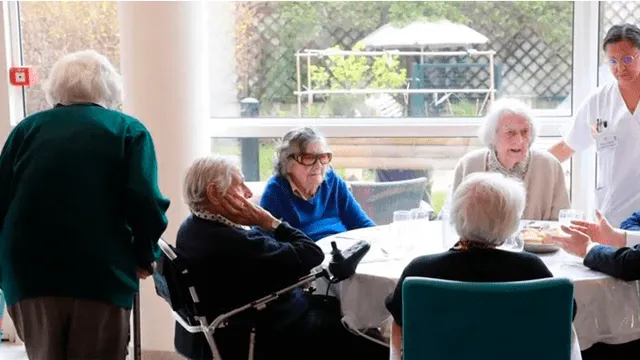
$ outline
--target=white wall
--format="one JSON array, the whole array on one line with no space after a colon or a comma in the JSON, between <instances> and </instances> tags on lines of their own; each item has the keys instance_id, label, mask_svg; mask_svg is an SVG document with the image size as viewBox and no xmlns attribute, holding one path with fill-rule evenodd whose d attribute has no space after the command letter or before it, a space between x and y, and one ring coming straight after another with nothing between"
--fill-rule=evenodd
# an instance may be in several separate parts
<instances>
[{"instance_id":1,"label":"white wall","mask_svg":"<svg viewBox=\"0 0 640 360\"><path fill-rule=\"evenodd\" d=\"M125 85L124 112L137 117L149 128L155 143L159 167L159 181L162 192L172 200L168 213L169 226L162 238L174 244L178 226L189 213L182 200L181 185L183 175L190 163L197 157L210 153L210 142L207 136L209 120L209 72L207 12L205 3L200 1L178 2L119 2L119 15L121 50L121 67ZM168 305L155 294L152 279L146 279L141 286L142 351L173 351L173 336L174 328Z\"/></svg>"}]
</instances>

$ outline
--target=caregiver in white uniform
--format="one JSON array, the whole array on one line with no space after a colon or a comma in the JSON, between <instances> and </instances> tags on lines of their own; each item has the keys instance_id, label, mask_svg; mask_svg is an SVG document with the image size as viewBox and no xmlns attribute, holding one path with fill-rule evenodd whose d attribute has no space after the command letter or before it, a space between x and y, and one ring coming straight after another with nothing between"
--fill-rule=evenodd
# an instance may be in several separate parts
<instances>
[{"instance_id":1,"label":"caregiver in white uniform","mask_svg":"<svg viewBox=\"0 0 640 360\"><path fill-rule=\"evenodd\" d=\"M575 153L586 149L592 145L596 146L596 192L597 207L605 218L615 227L619 227L621 222L640 209L640 111L638 104L640 100L640 29L633 24L614 25L607 33L603 42L603 48L616 81L602 86L590 96L580 107L575 116L573 124L565 131L564 139L549 149L562 163Z\"/></svg>"}]
</instances>

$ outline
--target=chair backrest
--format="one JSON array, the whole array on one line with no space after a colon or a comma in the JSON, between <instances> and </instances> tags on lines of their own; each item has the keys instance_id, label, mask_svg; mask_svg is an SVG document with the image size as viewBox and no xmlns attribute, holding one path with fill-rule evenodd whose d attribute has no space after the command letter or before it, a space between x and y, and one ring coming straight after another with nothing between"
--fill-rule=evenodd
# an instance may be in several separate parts
<instances>
[{"instance_id":1,"label":"chair backrest","mask_svg":"<svg viewBox=\"0 0 640 360\"><path fill-rule=\"evenodd\" d=\"M571 332L573 305L573 284L567 279L554 278L517 282L499 283L474 283L451 281L428 278L408 277L403 284L403 348L404 360L428 359L435 360L456 360L461 359L522 360L569 360L571 355Z\"/></svg>"},{"instance_id":2,"label":"chair backrest","mask_svg":"<svg viewBox=\"0 0 640 360\"><path fill-rule=\"evenodd\" d=\"M161 297L171 306L172 310L176 312L189 323L194 323L194 317L199 315L197 306L193 300L193 296L197 296L194 290L189 289L192 285L190 281L188 269L186 261L179 251L171 245L160 239L159 244L162 251L161 257L157 262L157 266L153 276L156 292Z\"/></svg>"},{"instance_id":3,"label":"chair backrest","mask_svg":"<svg viewBox=\"0 0 640 360\"><path fill-rule=\"evenodd\" d=\"M421 201L425 193L428 182L426 177L400 181L386 182L350 182L351 190L356 200L360 204L367 215L378 225L385 225L393 222L393 212L397 210L408 210L419 207Z\"/></svg>"}]
</instances>

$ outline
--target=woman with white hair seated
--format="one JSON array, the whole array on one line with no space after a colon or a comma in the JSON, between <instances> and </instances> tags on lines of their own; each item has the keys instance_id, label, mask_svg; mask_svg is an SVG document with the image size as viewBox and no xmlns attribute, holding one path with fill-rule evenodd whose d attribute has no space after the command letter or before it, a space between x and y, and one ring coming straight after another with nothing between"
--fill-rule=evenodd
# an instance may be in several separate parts
<instances>
[{"instance_id":1,"label":"woman with white hair seated","mask_svg":"<svg viewBox=\"0 0 640 360\"><path fill-rule=\"evenodd\" d=\"M146 277L153 271L152 264L160 254L157 242L167 226L165 214L170 202L158 190L156 157L151 136L141 122L114 109L122 102L122 79L108 59L94 51L82 51L64 56L54 65L44 86L47 101L53 108L28 116L15 127L6 141L0 159L0 286L6 297L9 311L19 336L25 343L29 359L125 359L128 345L130 312L134 295L139 289L138 277Z\"/></svg>"},{"instance_id":2,"label":"woman with white hair seated","mask_svg":"<svg viewBox=\"0 0 640 360\"><path fill-rule=\"evenodd\" d=\"M560 209L571 208L568 192L566 188L563 170L558 160L545 150L532 149L531 146L536 138L538 127L529 107L520 101L511 99L500 99L492 105L479 131L479 137L486 147L472 151L463 156L455 167L452 194L465 177L472 173L479 172L497 172L523 181L527 192L526 206L523 215L523 219L534 220L557 220Z\"/></svg>"},{"instance_id":3,"label":"woman with white hair seated","mask_svg":"<svg viewBox=\"0 0 640 360\"><path fill-rule=\"evenodd\" d=\"M316 241L328 236L350 230L374 226L373 221L369 218L351 193L346 184L330 167L332 156L325 138L312 128L303 127L289 131L284 137L276 150L275 175L269 180L261 197L261 205L275 216L284 220L306 233L310 238Z\"/></svg>"},{"instance_id":4,"label":"woman with white hair seated","mask_svg":"<svg viewBox=\"0 0 640 360\"><path fill-rule=\"evenodd\" d=\"M453 248L443 253L421 256L413 260L404 270L393 293L386 300L386 306L393 318L391 345L391 351L396 359L400 358L402 333L402 283L408 277L427 277L454 281L477 282L502 282L521 281L554 277L538 256L522 252L512 252L498 249L518 228L525 205L525 190L521 182L498 173L489 173L483 172L472 174L464 179L453 194L451 206L451 221L460 237Z\"/></svg>"}]
</instances>

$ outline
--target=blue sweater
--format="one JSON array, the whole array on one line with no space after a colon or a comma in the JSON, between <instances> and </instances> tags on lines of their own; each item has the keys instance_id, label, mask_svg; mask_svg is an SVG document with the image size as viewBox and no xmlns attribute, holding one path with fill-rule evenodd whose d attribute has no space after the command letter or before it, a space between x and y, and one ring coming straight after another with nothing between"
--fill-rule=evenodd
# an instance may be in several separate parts
<instances>
[{"instance_id":1,"label":"blue sweater","mask_svg":"<svg viewBox=\"0 0 640 360\"><path fill-rule=\"evenodd\" d=\"M638 211L633 213L630 217L624 220L620 225L620 229L634 231L640 231L640 211ZM617 224L613 224L614 228Z\"/></svg>"},{"instance_id":2,"label":"blue sweater","mask_svg":"<svg viewBox=\"0 0 640 360\"><path fill-rule=\"evenodd\" d=\"M292 226L301 230L313 240L317 241L328 236L354 229L375 226L373 222L364 212L347 187L346 183L330 169L315 196L309 200L305 200L294 194L288 179L279 175L274 176L268 181L261 199L261 206L267 210L275 217L287 222Z\"/></svg>"}]
</instances>

